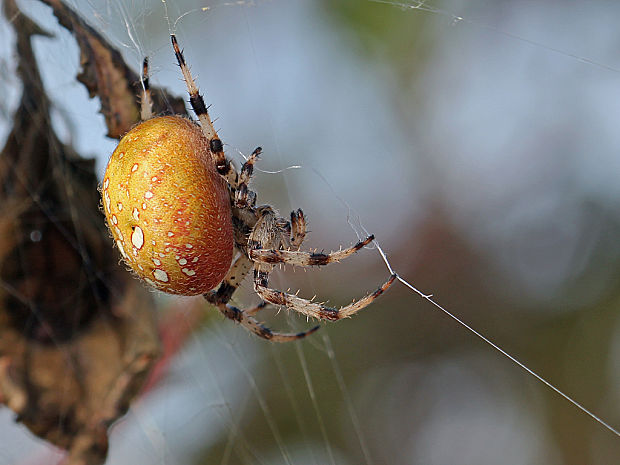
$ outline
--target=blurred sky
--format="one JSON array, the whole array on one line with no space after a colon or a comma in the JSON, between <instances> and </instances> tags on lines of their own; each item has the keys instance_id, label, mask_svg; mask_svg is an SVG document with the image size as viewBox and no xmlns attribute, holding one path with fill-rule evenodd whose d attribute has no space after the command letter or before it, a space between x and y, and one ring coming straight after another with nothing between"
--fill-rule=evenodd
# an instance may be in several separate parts
<instances>
[{"instance_id":1,"label":"blurred sky","mask_svg":"<svg viewBox=\"0 0 620 465\"><path fill-rule=\"evenodd\" d=\"M620 3L600 1L469 1L411 2L399 8L387 2L353 1L257 1L231 7L225 2L171 2L145 1L90 0L71 3L121 50L136 70L145 54L152 59L152 83L182 95L186 92L169 45L167 14L220 129L229 155L239 160L259 144L265 150L259 167L281 173L258 173L254 186L261 198L285 212L301 206L311 221L309 246L328 249L355 242L361 224L375 234L402 276L451 304L450 309L485 324L546 367L568 364L582 383L590 349L599 366L593 392L562 374L556 375L613 424L619 425L620 359L620 331L617 308L620 177L620 33L617 26ZM459 328L448 330L474 340L472 349L422 358L421 340L392 349L378 367L364 367L348 378L357 384L344 397L370 407L361 413L375 463L456 464L490 464L569 463L568 435L589 432L572 463L606 464L620 453L619 440L592 422L567 430L554 426L561 418L581 415L568 406L553 418L545 417L549 401L509 363ZM100 174L115 143L107 138L98 105L74 79L79 67L75 42L35 0L22 3L44 27L54 31L56 39L36 39L47 90L56 104L54 120L59 132L84 155L96 156ZM338 304L377 286L388 275L378 254L365 251L331 274L298 275L292 286L308 282L304 294L343 292ZM390 318L396 321L406 311L422 320L431 310L403 288L393 297ZM556 346L526 349L537 333L573 319ZM396 338L375 313L372 324L377 345L419 330L403 323ZM188 463L195 451L177 446L173 462ZM335 451L339 463L355 463L357 456ZM10 72L9 48L2 47L3 72ZM196 399L167 391L166 398L193 403ZM313 463L299 447L294 463ZM353 434L342 442L352 449L360 446ZM345 372L350 361L344 353L336 357ZM603 317L605 336L590 321ZM15 102L8 98L1 108L9 113ZM17 95L9 85L1 84L3 94ZM131 461L115 452L113 464ZM10 35L5 24L0 31L6 45ZM168 434L165 421L156 426L165 438ZM331 326L330 338L338 338L338 326ZM205 353L188 370L196 372ZM438 317L432 324L453 325ZM478 316L479 307L495 312ZM522 332L507 336L515 324ZM420 265L430 263L436 276ZM284 285L290 281L278 277L273 282ZM333 383L337 372L326 372Z\"/></svg>"}]
</instances>

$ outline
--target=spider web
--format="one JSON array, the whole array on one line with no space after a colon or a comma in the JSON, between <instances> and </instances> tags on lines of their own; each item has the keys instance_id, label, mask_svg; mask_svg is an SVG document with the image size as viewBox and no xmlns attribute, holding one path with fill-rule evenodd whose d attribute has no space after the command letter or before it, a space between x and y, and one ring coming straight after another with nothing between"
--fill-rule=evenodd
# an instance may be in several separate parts
<instances>
[{"instance_id":1,"label":"spider web","mask_svg":"<svg viewBox=\"0 0 620 465\"><path fill-rule=\"evenodd\" d=\"M344 2L331 9L320 3L214 2L206 12L191 2L135 3L109 2L74 4L124 50L127 61L138 69L143 55L150 55L155 83L186 93L168 45L169 27L177 33L231 155L240 160L258 144L266 148L253 189L283 213L301 206L309 218L311 233L305 247L329 250L373 231L380 243L340 264L317 271L285 270L274 275L273 284L340 304L378 286L392 265L404 281L433 291L436 300L588 408L613 425L620 424L617 398L620 333L617 317L617 176L617 36L612 5L588 2L538 5L513 2ZM191 335L164 379L112 431L111 463L515 463L609 463L620 453L618 438L505 361L496 352L435 311L410 289L401 285L351 320L324 326L318 336L290 346L266 345L216 317ZM44 49L51 67L45 86L57 95L56 129L82 153L106 157L115 145L103 138L96 102L88 101L62 60L73 40L59 32L61 44ZM48 448L24 458L10 442L25 450L23 433L2 425L0 463L54 463ZM305 321L283 313L268 317L271 327L305 328ZM80 111L63 105L68 91L82 94ZM161 298L161 307L195 305L194 300ZM242 303L253 299L249 281L236 299Z\"/></svg>"}]
</instances>

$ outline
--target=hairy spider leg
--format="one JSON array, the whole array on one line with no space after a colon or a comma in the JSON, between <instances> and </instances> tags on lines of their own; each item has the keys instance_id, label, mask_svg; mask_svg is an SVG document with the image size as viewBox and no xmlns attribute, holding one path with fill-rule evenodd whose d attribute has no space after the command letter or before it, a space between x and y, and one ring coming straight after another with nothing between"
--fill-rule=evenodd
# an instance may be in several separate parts
<instances>
[{"instance_id":1,"label":"hairy spider leg","mask_svg":"<svg viewBox=\"0 0 620 465\"><path fill-rule=\"evenodd\" d=\"M308 316L324 320L334 321L349 317L369 305L389 288L394 283L398 276L393 273L388 280L374 292L346 306L339 308L335 308L329 307L321 303L316 303L306 299L301 298L295 295L272 289L268 287L268 280L269 272L254 270L254 288L258 295L264 300L275 305L280 305Z\"/></svg>"},{"instance_id":2,"label":"hairy spider leg","mask_svg":"<svg viewBox=\"0 0 620 465\"><path fill-rule=\"evenodd\" d=\"M301 209L297 209L296 211L292 211L290 215L291 232L290 233L291 238L290 241L292 246L296 249L300 248L305 238L307 230L306 222L305 217Z\"/></svg>"},{"instance_id":3,"label":"hairy spider leg","mask_svg":"<svg viewBox=\"0 0 620 465\"><path fill-rule=\"evenodd\" d=\"M224 153L223 144L219 138L215 129L207 108L186 63L182 52L178 44L175 34L171 34L171 40L177 61L184 77L190 98L190 103L200 122L203 132L209 141L210 149L214 156L216 167L218 171L232 186L236 186L237 182L237 174L234 168Z\"/></svg>"},{"instance_id":4,"label":"hairy spider leg","mask_svg":"<svg viewBox=\"0 0 620 465\"><path fill-rule=\"evenodd\" d=\"M250 251L250 257L253 261L268 264L288 264L305 267L312 266L322 266L343 260L361 249L374 240L374 235L370 235L365 239L348 248L328 253L316 253L301 251L270 249L254 249Z\"/></svg>"}]
</instances>

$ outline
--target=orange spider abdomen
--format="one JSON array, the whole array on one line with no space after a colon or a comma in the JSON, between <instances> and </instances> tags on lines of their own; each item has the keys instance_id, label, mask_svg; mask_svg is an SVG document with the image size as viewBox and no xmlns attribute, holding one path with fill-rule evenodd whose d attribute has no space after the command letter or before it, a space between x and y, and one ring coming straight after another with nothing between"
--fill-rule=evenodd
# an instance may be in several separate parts
<instances>
[{"instance_id":1,"label":"orange spider abdomen","mask_svg":"<svg viewBox=\"0 0 620 465\"><path fill-rule=\"evenodd\" d=\"M165 292L184 295L204 294L221 282L230 266L233 252L233 235L231 207L226 182L217 172L209 148L209 142L197 125L187 119L176 116L164 116L150 119L133 128L121 140L109 160L102 184L103 207L109 228L126 263L147 283Z\"/></svg>"}]
</instances>

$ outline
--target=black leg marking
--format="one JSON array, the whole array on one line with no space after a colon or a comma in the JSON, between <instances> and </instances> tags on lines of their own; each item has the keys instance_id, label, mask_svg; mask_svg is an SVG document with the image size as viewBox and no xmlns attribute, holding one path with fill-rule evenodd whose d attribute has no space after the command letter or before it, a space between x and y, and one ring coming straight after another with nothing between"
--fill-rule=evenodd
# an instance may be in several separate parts
<instances>
[{"instance_id":1,"label":"black leg marking","mask_svg":"<svg viewBox=\"0 0 620 465\"><path fill-rule=\"evenodd\" d=\"M178 45L177 39L175 34L171 34L171 39L176 58L180 66L186 66L185 60L183 54Z\"/></svg>"},{"instance_id":2,"label":"black leg marking","mask_svg":"<svg viewBox=\"0 0 620 465\"><path fill-rule=\"evenodd\" d=\"M212 291L209 293L205 294L205 298L210 302L215 304L220 303L228 303L232 297L233 294L236 290L238 286L224 282L218 287L217 291Z\"/></svg>"},{"instance_id":3,"label":"black leg marking","mask_svg":"<svg viewBox=\"0 0 620 465\"><path fill-rule=\"evenodd\" d=\"M143 88L146 92L150 90L149 77L149 61L148 57L145 57L143 61L142 78L142 82Z\"/></svg>"}]
</instances>

